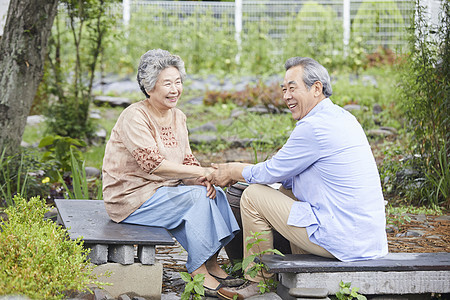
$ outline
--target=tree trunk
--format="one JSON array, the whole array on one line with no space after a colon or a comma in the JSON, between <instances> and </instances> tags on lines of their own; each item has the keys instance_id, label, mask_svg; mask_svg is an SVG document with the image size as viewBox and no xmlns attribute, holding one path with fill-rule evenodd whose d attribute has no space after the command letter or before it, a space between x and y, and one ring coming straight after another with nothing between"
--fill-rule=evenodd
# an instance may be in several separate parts
<instances>
[{"instance_id":1,"label":"tree trunk","mask_svg":"<svg viewBox=\"0 0 450 300\"><path fill-rule=\"evenodd\" d=\"M52 24L57 12L58 0L11 0L9 6L4 32L0 42L0 150L6 149L6 153L11 154L18 151L26 124L26 120L38 87L43 75L43 69L48 39L51 33Z\"/></svg>"}]
</instances>

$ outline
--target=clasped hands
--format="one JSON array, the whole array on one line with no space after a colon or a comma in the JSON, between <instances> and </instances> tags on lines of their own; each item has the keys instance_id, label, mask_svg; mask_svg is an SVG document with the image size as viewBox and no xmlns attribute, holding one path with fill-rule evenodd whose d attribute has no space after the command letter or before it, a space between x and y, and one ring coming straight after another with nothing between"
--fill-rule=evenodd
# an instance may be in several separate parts
<instances>
[{"instance_id":1,"label":"clasped hands","mask_svg":"<svg viewBox=\"0 0 450 300\"><path fill-rule=\"evenodd\" d=\"M204 176L200 177L195 180L197 184L204 185L207 189L207 196L212 199L215 198L216 193L213 185L224 187L230 186L240 180L244 180L241 174L243 169L247 164L239 163L228 163L216 164L212 163L210 167L204 169L205 172Z\"/></svg>"}]
</instances>

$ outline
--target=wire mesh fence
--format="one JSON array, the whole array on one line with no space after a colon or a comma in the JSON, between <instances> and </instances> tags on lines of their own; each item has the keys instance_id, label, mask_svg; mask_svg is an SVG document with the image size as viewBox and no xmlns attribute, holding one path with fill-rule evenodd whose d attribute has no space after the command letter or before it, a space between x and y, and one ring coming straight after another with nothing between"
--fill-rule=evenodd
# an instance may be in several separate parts
<instances>
[{"instance_id":1,"label":"wire mesh fence","mask_svg":"<svg viewBox=\"0 0 450 300\"><path fill-rule=\"evenodd\" d=\"M349 0L349 10L350 22L344 22L344 0L302 1L242 1L242 16L237 20L236 15L236 2L147 1L129 0L129 16L124 18L134 23L148 22L180 29L184 27L191 18L198 18L209 16L214 19L214 26L223 33L235 36L237 28L242 28L243 36L253 28L258 28L277 42L292 36L292 31L303 32L297 37L324 35L324 33L318 31L332 30L335 39L345 43L343 34L347 28L350 33L349 42L360 39L366 51L374 51L380 45L400 52L407 43L407 36L406 31L413 16L415 0ZM138 30L132 26L129 30ZM343 44L338 48L343 49ZM430 0L427 2L439 2ZM323 26L331 26L324 29Z\"/></svg>"}]
</instances>

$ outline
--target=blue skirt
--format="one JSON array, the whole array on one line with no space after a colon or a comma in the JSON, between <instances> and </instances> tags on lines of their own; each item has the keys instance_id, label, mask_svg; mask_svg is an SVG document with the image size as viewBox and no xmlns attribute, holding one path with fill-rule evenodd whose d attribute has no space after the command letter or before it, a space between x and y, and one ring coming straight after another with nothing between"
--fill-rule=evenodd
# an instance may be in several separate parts
<instances>
[{"instance_id":1,"label":"blue skirt","mask_svg":"<svg viewBox=\"0 0 450 300\"><path fill-rule=\"evenodd\" d=\"M158 189L154 195L122 222L126 223L142 225L163 227L169 230L176 239L188 253L186 268L190 274L197 269L229 242L230 242L240 229L222 189L216 187L216 199L211 199L206 196L206 188L198 185L181 185L174 187L162 187Z\"/></svg>"}]
</instances>

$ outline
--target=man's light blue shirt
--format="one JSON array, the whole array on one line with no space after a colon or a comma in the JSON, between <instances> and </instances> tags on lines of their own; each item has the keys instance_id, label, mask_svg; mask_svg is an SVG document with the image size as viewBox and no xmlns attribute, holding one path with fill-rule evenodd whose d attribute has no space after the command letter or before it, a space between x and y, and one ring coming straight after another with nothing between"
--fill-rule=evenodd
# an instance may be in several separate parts
<instances>
[{"instance_id":1,"label":"man's light blue shirt","mask_svg":"<svg viewBox=\"0 0 450 300\"><path fill-rule=\"evenodd\" d=\"M340 260L346 261L369 259L385 256L388 251L385 227L385 218L384 201L377 167L364 131L354 116L327 98L318 103L306 116L297 122L296 126L286 143L271 159L245 168L241 174L248 183L269 184L279 182L286 188L291 189L298 200L292 205L287 225L305 227L311 241L323 247Z\"/></svg>"}]
</instances>

